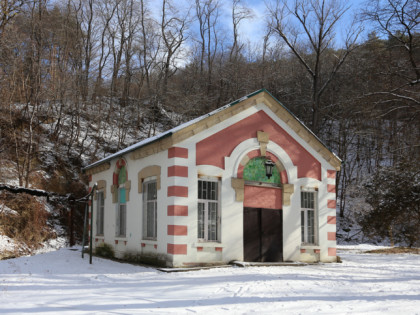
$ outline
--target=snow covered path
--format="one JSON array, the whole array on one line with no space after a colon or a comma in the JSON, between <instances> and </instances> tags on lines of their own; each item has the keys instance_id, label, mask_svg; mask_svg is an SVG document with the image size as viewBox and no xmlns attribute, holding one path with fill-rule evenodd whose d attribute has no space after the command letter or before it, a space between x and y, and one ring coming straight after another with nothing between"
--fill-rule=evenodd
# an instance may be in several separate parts
<instances>
[{"instance_id":1,"label":"snow covered path","mask_svg":"<svg viewBox=\"0 0 420 315\"><path fill-rule=\"evenodd\" d=\"M294 314L309 313L332 314L420 314L420 255L395 255L361 254L356 249L338 252L344 261L340 264L326 264L297 267L254 267L242 268L236 267L174 273L163 273L152 269L95 258L90 266L87 257L82 261L79 251L63 249L58 251L29 257L0 261L0 314L149 314L187 314L191 313L208 314Z\"/></svg>"}]
</instances>

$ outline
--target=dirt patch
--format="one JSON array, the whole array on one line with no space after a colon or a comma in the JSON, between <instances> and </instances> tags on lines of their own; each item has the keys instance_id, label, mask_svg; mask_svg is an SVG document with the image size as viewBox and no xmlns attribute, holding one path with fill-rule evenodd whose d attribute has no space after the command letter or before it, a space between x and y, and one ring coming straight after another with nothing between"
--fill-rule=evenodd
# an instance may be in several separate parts
<instances>
[{"instance_id":1,"label":"dirt patch","mask_svg":"<svg viewBox=\"0 0 420 315\"><path fill-rule=\"evenodd\" d=\"M420 248L399 247L394 247L392 248L387 248L372 250L366 251L363 253L382 254L399 254L404 253L415 254L419 254L420 256Z\"/></svg>"}]
</instances>

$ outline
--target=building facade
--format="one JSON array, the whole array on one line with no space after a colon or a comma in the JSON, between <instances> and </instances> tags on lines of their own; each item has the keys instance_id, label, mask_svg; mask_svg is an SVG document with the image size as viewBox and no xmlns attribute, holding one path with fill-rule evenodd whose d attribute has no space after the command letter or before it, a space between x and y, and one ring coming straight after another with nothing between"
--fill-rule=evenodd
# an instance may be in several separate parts
<instances>
[{"instance_id":1,"label":"building facade","mask_svg":"<svg viewBox=\"0 0 420 315\"><path fill-rule=\"evenodd\" d=\"M280 103L263 89L208 114L152 138L147 139L88 166L84 171L91 177L90 185L97 184L93 208L93 245L110 244L121 259L126 255L144 256L144 261L158 261L169 267L180 267L227 263L234 260L272 262L283 261L336 262L336 173L340 168L341 161L321 143L319 139ZM266 177L266 160L271 160L274 164L272 176Z\"/></svg>"}]
</instances>

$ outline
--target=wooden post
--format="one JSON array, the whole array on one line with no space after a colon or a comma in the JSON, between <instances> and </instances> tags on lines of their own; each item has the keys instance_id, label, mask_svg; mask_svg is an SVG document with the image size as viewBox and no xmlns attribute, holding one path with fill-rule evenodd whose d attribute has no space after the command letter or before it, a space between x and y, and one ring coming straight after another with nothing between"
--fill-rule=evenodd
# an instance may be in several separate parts
<instances>
[{"instance_id":1,"label":"wooden post","mask_svg":"<svg viewBox=\"0 0 420 315\"><path fill-rule=\"evenodd\" d=\"M92 260L93 252L92 254L93 244L93 207L94 191L95 191L97 187L97 183L96 182L93 186L91 193L90 199L91 201L91 209L90 228L90 248L89 246L90 259L89 263L92 264Z\"/></svg>"},{"instance_id":2,"label":"wooden post","mask_svg":"<svg viewBox=\"0 0 420 315\"><path fill-rule=\"evenodd\" d=\"M89 263L92 264L92 258L93 252L92 254L93 245L92 247L93 235L93 194L93 188L92 190L92 194L90 200L91 198L91 205L90 222L90 239L89 250L90 258Z\"/></svg>"},{"instance_id":3,"label":"wooden post","mask_svg":"<svg viewBox=\"0 0 420 315\"><path fill-rule=\"evenodd\" d=\"M88 202L86 202L84 218L83 236L82 241L82 258L84 258L84 249L86 241L87 224L88 216Z\"/></svg>"},{"instance_id":4,"label":"wooden post","mask_svg":"<svg viewBox=\"0 0 420 315\"><path fill-rule=\"evenodd\" d=\"M70 220L69 224L70 232L70 245L71 247L75 245L74 234L74 224L73 226L74 210L75 204L76 203L72 202L72 205L70 209Z\"/></svg>"}]
</instances>

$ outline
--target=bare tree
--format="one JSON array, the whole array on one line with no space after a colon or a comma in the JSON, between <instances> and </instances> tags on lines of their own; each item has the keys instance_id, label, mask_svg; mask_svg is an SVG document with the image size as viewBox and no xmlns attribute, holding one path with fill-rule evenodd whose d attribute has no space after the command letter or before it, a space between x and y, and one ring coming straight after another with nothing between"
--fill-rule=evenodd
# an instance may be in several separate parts
<instances>
[{"instance_id":1,"label":"bare tree","mask_svg":"<svg viewBox=\"0 0 420 315\"><path fill-rule=\"evenodd\" d=\"M175 74L178 68L177 61L177 54L180 53L182 45L187 39L186 33L189 23L188 19L189 13L188 11L183 17L177 9L169 0L163 0L162 3L161 20L160 25L161 35L163 43L163 51L162 65L160 77L162 77L161 90L163 103L166 103L166 99L168 84L168 79Z\"/></svg>"},{"instance_id":2,"label":"bare tree","mask_svg":"<svg viewBox=\"0 0 420 315\"><path fill-rule=\"evenodd\" d=\"M134 0L130 0L127 4L128 15L127 28L127 35L126 41L124 47L124 60L125 64L124 71L124 79L122 93L121 97L123 105L126 105L130 96L130 90L132 81L133 73L133 57L135 53L134 50L134 44L135 34L137 33L139 24L139 18L138 13L135 9L135 4Z\"/></svg>"},{"instance_id":3,"label":"bare tree","mask_svg":"<svg viewBox=\"0 0 420 315\"><path fill-rule=\"evenodd\" d=\"M25 3L25 0L0 0L0 37L2 37L3 32L6 25L20 12L22 8Z\"/></svg>"},{"instance_id":4,"label":"bare tree","mask_svg":"<svg viewBox=\"0 0 420 315\"><path fill-rule=\"evenodd\" d=\"M69 6L71 3L75 12L75 16L77 25L77 31L79 28L82 33L78 34L82 40L83 44L83 52L84 54L80 84L82 100L86 102L89 92L89 79L91 64L93 58L94 34L94 20L95 16L94 7L94 0L89 0L85 1L79 0L69 0Z\"/></svg>"},{"instance_id":5,"label":"bare tree","mask_svg":"<svg viewBox=\"0 0 420 315\"><path fill-rule=\"evenodd\" d=\"M214 60L219 49L219 38L217 25L220 13L220 4L218 0L196 0L195 3L196 11L196 15L199 25L199 35L200 37L198 41L200 46L200 51L199 55L200 61L200 76L203 77L207 71L207 78L206 83L207 91L207 95L210 93L212 82Z\"/></svg>"},{"instance_id":6,"label":"bare tree","mask_svg":"<svg viewBox=\"0 0 420 315\"><path fill-rule=\"evenodd\" d=\"M141 76L138 93L140 93L143 79L147 80L146 81L147 91L150 95L151 89L151 75L152 67L155 65L157 56L160 49L159 42L160 37L158 29L157 22L151 17L151 13L144 0L140 0L140 17L139 15L140 22L141 36L139 40L138 49L138 56L140 64ZM137 96L140 97L140 94Z\"/></svg>"},{"instance_id":7,"label":"bare tree","mask_svg":"<svg viewBox=\"0 0 420 315\"><path fill-rule=\"evenodd\" d=\"M320 128L321 118L320 113L321 109L321 98L334 77L349 55L357 46L357 39L362 29L353 26L348 30L344 43L344 48L334 52L335 61L330 65L327 63L329 51L334 48L334 41L338 24L349 8L340 2L331 0L295 0L292 6L287 5L287 1L277 0L274 6L269 6L268 9L270 13L270 26L274 33L282 39L293 54L299 61L307 71L311 84L311 105L312 117L311 121L313 132L318 133Z\"/></svg>"},{"instance_id":8,"label":"bare tree","mask_svg":"<svg viewBox=\"0 0 420 315\"><path fill-rule=\"evenodd\" d=\"M241 4L241 0L233 0L232 7L232 14L231 19L232 17L233 33L233 41L230 53L229 59L231 60L236 59L242 49L244 45L239 42L239 24L244 20L252 18L253 14L251 10Z\"/></svg>"},{"instance_id":9,"label":"bare tree","mask_svg":"<svg viewBox=\"0 0 420 315\"><path fill-rule=\"evenodd\" d=\"M100 22L98 26L101 30L99 48L99 58L97 62L97 72L94 90L93 92L92 99L95 101L100 94L101 87L103 80L103 74L109 57L111 52L109 48L109 44L111 41L110 30L110 26L115 15L116 10L120 0L105 0L98 3L95 9L99 15Z\"/></svg>"},{"instance_id":10,"label":"bare tree","mask_svg":"<svg viewBox=\"0 0 420 315\"><path fill-rule=\"evenodd\" d=\"M393 43L392 48L402 51L405 56L405 63L398 56L398 64L395 65L395 74L399 79L396 86L395 85L387 91L379 91L372 93L376 95L383 95L388 99L394 99L403 102L404 106L407 102L418 107L420 103L418 90L414 87L420 85L420 60L418 53L420 46L420 2L417 0L374 0L369 2L367 9L363 13L363 19L374 22L377 30L381 34L388 36L389 40ZM398 107L391 109L395 111Z\"/></svg>"}]
</instances>

